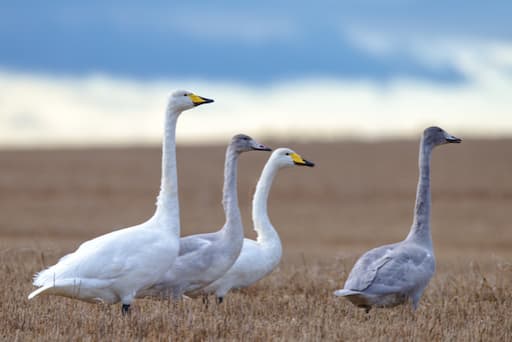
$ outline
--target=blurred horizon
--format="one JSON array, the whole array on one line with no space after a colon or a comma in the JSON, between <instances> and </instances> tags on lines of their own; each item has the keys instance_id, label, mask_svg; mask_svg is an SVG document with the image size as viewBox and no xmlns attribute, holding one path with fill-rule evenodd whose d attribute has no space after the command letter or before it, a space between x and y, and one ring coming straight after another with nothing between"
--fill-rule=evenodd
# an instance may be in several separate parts
<instances>
[{"instance_id":1,"label":"blurred horizon","mask_svg":"<svg viewBox=\"0 0 512 342\"><path fill-rule=\"evenodd\" d=\"M455 135L483 138L512 137L511 97L512 91L512 27L509 23L512 4L504 1L493 2L492 6L478 3L432 1L425 3L406 0L325 1L299 5L289 0L280 2L234 3L227 1L172 4L162 1L143 4L134 1L92 2L71 5L62 1L47 3L32 1L0 4L0 148L62 146L154 145L160 143L163 127L163 115L168 95L176 89L185 89L215 99L215 103L186 112L178 124L178 144L225 143L233 134L244 132L259 139L315 141L403 139L417 138L425 126L438 125Z\"/></svg>"}]
</instances>

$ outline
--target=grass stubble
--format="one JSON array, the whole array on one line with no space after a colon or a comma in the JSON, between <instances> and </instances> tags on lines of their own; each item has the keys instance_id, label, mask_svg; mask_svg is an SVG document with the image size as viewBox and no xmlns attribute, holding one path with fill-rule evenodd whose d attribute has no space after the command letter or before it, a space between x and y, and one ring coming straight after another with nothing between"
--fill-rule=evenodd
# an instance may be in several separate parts
<instances>
[{"instance_id":1,"label":"grass stubble","mask_svg":"<svg viewBox=\"0 0 512 342\"><path fill-rule=\"evenodd\" d=\"M486 269L492 278L488 279L477 265L454 264L449 266L431 282L416 313L408 305L386 310L372 310L368 315L346 301L332 297L332 292L340 282L340 267L348 270L354 260L338 260L335 264L314 262L310 264L296 265L283 263L277 271L252 288L231 293L220 306L212 302L205 306L201 300L163 301L139 300L128 317L121 317L119 305L95 305L58 297L42 297L30 303L25 296L31 291L30 277L40 266L39 259L35 251L23 253L2 254L1 272L5 289L0 298L2 305L0 334L3 339L24 341L35 340L202 340L367 340L510 341L512 337L511 293L512 264L497 260L495 269Z\"/></svg>"},{"instance_id":2,"label":"grass stubble","mask_svg":"<svg viewBox=\"0 0 512 342\"><path fill-rule=\"evenodd\" d=\"M395 160L382 159L379 145L350 143L290 146L317 163L317 168L288 170L279 175L271 195L270 215L282 238L285 253L279 269L253 287L230 293L221 305L211 302L206 307L201 300L164 301L136 300L130 316L121 317L119 305L90 304L59 297L41 297L29 302L26 297L32 290L31 280L34 273L77 247L80 242L119 227L139 222L150 214L159 176L159 160L159 149L123 149L76 151L0 151L0 163L8 166L0 176L0 197L3 217L0 221L0 273L3 289L0 293L0 338L7 341L49 340L53 341L146 340L233 340L256 341L281 340L343 340L512 341L512 229L508 220L512 199L512 181L506 179L512 170L512 161L503 161L501 149L510 150L512 141L474 142L473 150L437 151L433 164L433 234L438 268L415 313L409 306L372 310L368 315L345 300L333 297L332 292L342 285L357 257L367 249L404 238L409 226L415 187L415 143L386 143L397 150ZM178 156L180 165L188 165L188 169L180 170L180 194L184 234L210 230L221 226L220 185L223 152L221 147L182 147ZM255 236L250 230L250 198L265 155L241 160L240 198L248 236ZM206 161L207 172L198 177L199 160ZM454 176L455 164L463 170ZM333 161L333 154L345 160ZM489 171L489 162L498 166Z\"/></svg>"}]
</instances>

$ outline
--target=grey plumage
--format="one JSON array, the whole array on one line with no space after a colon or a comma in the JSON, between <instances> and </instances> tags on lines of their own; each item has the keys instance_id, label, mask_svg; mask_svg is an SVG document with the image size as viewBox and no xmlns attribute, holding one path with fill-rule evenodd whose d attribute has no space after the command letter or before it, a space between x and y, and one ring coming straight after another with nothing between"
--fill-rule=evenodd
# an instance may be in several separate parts
<instances>
[{"instance_id":1,"label":"grey plumage","mask_svg":"<svg viewBox=\"0 0 512 342\"><path fill-rule=\"evenodd\" d=\"M219 231L212 233L192 235L180 239L180 248L178 257L171 268L166 272L162 279L149 288L138 292L136 297L153 297L162 298L171 297L178 299L184 294L198 290L219 278L231 267L238 257L243 241L243 229L241 217L238 205L237 186L237 169L238 159L241 153L254 150L269 151L269 148L256 142L247 135L240 134L233 137L226 151L223 194L223 205L226 217L226 221L224 225Z\"/></svg>"},{"instance_id":2,"label":"grey plumage","mask_svg":"<svg viewBox=\"0 0 512 342\"><path fill-rule=\"evenodd\" d=\"M431 152L435 146L448 143L460 143L460 139L450 135L438 127L429 127L424 131L420 145L419 170L419 179L412 227L406 239L400 242L375 248L367 252L356 262L345 283L344 288L335 292L336 296L346 297L355 305L364 308L368 311L372 306L381 307L391 307L410 301L416 309L423 292L435 271L435 262L430 227L431 198L430 193L430 166Z\"/></svg>"}]
</instances>

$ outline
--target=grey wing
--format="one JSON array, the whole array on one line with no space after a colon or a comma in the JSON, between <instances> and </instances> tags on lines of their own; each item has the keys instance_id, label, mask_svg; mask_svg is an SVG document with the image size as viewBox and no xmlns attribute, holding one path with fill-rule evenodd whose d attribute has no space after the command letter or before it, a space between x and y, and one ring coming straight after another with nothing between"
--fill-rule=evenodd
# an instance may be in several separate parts
<instances>
[{"instance_id":1,"label":"grey wing","mask_svg":"<svg viewBox=\"0 0 512 342\"><path fill-rule=\"evenodd\" d=\"M405 247L398 250L390 256L388 261L379 267L372 281L367 288L367 292L372 293L384 294L389 293L408 293L413 290L425 287L435 271L435 264L434 257L425 249L414 247Z\"/></svg>"},{"instance_id":2,"label":"grey wing","mask_svg":"<svg viewBox=\"0 0 512 342\"><path fill-rule=\"evenodd\" d=\"M211 244L216 238L216 233L208 233L206 234L200 234L184 237L180 239L180 246L179 257L207 246Z\"/></svg>"},{"instance_id":3,"label":"grey wing","mask_svg":"<svg viewBox=\"0 0 512 342\"><path fill-rule=\"evenodd\" d=\"M399 243L396 243L375 248L367 252L362 256L358 260L351 271L345 283L344 288L347 289L357 291L363 291L371 285L376 277L379 269L391 260L390 255Z\"/></svg>"}]
</instances>

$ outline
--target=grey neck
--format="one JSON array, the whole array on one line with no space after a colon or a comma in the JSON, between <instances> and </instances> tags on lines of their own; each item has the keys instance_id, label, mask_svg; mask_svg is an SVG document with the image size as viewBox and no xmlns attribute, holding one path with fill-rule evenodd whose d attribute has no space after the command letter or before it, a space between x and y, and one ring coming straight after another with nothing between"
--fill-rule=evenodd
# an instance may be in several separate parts
<instances>
[{"instance_id":1,"label":"grey neck","mask_svg":"<svg viewBox=\"0 0 512 342\"><path fill-rule=\"evenodd\" d=\"M227 149L226 154L224 174L223 197L222 203L224 208L226 219L226 224L224 229L229 230L233 226L242 225L241 216L238 203L237 186L237 170L238 160L240 153L236 151L232 145L230 144Z\"/></svg>"},{"instance_id":2,"label":"grey neck","mask_svg":"<svg viewBox=\"0 0 512 342\"><path fill-rule=\"evenodd\" d=\"M432 249L432 241L430 225L431 207L430 173L430 168L431 156L433 148L432 144L425 143L423 138L420 144L419 167L419 176L413 222L410 232L407 238L428 246Z\"/></svg>"},{"instance_id":3,"label":"grey neck","mask_svg":"<svg viewBox=\"0 0 512 342\"><path fill-rule=\"evenodd\" d=\"M165 126L162 150L162 171L160 192L157 198L157 208L155 214L156 217L166 219L166 222L172 221L172 229L179 231L180 223L179 212L178 189L176 161L176 126L179 113L172 107L168 106L165 119Z\"/></svg>"}]
</instances>

